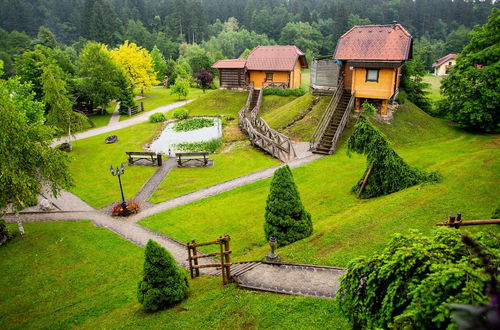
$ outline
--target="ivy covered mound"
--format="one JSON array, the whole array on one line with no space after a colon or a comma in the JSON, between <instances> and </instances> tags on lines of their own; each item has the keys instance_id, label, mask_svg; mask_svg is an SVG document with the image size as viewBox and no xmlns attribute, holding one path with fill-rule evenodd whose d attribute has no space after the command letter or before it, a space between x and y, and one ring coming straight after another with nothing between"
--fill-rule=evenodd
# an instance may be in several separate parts
<instances>
[{"instance_id":1,"label":"ivy covered mound","mask_svg":"<svg viewBox=\"0 0 500 330\"><path fill-rule=\"evenodd\" d=\"M163 247L154 241L149 240L145 248L145 260L143 272L143 280L139 282L138 289L138 300L147 311L157 311L168 307L185 299L188 294L188 281L184 270L178 267L172 255Z\"/></svg>"},{"instance_id":2,"label":"ivy covered mound","mask_svg":"<svg viewBox=\"0 0 500 330\"><path fill-rule=\"evenodd\" d=\"M358 194L358 198L370 198L390 194L423 182L435 182L439 180L439 176L437 172L428 173L411 167L403 160L389 144L382 132L371 123L367 116L375 111L372 105L365 103L363 106L364 110L354 127L354 131L348 141L348 151L367 155L367 169L358 183L353 187L353 191ZM368 174L368 177L361 192L360 191Z\"/></svg>"},{"instance_id":3,"label":"ivy covered mound","mask_svg":"<svg viewBox=\"0 0 500 330\"><path fill-rule=\"evenodd\" d=\"M415 231L407 235L396 234L381 254L367 258L362 258L352 261L348 266L348 273L343 277L337 297L340 307L356 328L440 329L445 328L452 323L450 304L488 305L486 290L489 277L484 271L483 264L479 258L474 256L472 249L462 243L460 233L454 229L440 228L427 237ZM489 254L490 264L496 270L500 261L500 236L490 233L477 233L471 237L481 246L484 253Z\"/></svg>"},{"instance_id":4,"label":"ivy covered mound","mask_svg":"<svg viewBox=\"0 0 500 330\"><path fill-rule=\"evenodd\" d=\"M313 230L312 222L310 213L305 210L300 198L292 173L288 165L287 165L276 170L271 183L270 192L267 199L265 214L265 223L264 227L266 238L276 237L279 245L282 246L287 245L311 235Z\"/></svg>"}]
</instances>

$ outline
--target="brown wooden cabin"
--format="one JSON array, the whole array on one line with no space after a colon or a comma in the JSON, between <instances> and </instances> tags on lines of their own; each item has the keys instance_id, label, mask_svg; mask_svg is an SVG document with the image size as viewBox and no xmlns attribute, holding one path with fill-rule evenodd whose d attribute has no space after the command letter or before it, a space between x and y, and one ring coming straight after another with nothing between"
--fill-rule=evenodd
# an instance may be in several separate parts
<instances>
[{"instance_id":1,"label":"brown wooden cabin","mask_svg":"<svg viewBox=\"0 0 500 330\"><path fill-rule=\"evenodd\" d=\"M219 80L221 88L243 88L247 86L251 86L257 89L264 88L280 88L284 89L293 88L299 88L302 82L302 69L307 67L307 62L304 53L295 46L258 46L249 54L247 59L237 59L221 60L215 63L212 67L219 70Z\"/></svg>"},{"instance_id":2,"label":"brown wooden cabin","mask_svg":"<svg viewBox=\"0 0 500 330\"><path fill-rule=\"evenodd\" d=\"M246 87L245 74L245 67L246 59L228 59L226 60L220 60L215 63L212 67L218 69L219 73L219 84L221 88L228 89L237 89Z\"/></svg>"},{"instance_id":3,"label":"brown wooden cabin","mask_svg":"<svg viewBox=\"0 0 500 330\"><path fill-rule=\"evenodd\" d=\"M362 102L366 100L380 108L381 115L387 115L387 106L390 99L395 97L399 91L401 68L404 62L412 58L412 37L399 23L389 25L377 25L355 26L340 37L334 55L335 59L342 61L342 72L344 80L344 89L349 90L356 96L356 108L360 108Z\"/></svg>"}]
</instances>

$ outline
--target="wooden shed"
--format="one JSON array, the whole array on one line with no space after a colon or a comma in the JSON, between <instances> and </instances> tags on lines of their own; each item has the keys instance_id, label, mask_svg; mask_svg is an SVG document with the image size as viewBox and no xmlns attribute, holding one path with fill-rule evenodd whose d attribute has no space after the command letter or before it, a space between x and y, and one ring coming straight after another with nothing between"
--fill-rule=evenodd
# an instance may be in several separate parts
<instances>
[{"instance_id":1,"label":"wooden shed","mask_svg":"<svg viewBox=\"0 0 500 330\"><path fill-rule=\"evenodd\" d=\"M219 84L221 88L228 89L238 89L246 87L245 74L245 67L246 59L229 59L227 60L220 60L215 63L212 67L218 69L219 73Z\"/></svg>"},{"instance_id":2,"label":"wooden shed","mask_svg":"<svg viewBox=\"0 0 500 330\"><path fill-rule=\"evenodd\" d=\"M377 25L355 26L339 38L334 58L342 61L343 65L344 88L356 96L356 107L360 107L361 103L365 100L380 104L381 115L387 115L388 101L398 93L400 84L401 68L404 62L412 58L412 36L399 24L392 24L388 25Z\"/></svg>"}]
</instances>

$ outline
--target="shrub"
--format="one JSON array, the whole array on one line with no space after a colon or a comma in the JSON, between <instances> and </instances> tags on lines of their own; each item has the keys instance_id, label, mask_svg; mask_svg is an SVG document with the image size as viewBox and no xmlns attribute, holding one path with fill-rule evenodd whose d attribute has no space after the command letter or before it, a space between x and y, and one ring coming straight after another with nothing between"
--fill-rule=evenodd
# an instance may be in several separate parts
<instances>
[{"instance_id":1,"label":"shrub","mask_svg":"<svg viewBox=\"0 0 500 330\"><path fill-rule=\"evenodd\" d=\"M302 88L292 89L269 88L265 88L263 93L265 93L262 95L268 95L289 96L302 96L306 94L307 92L306 90Z\"/></svg>"},{"instance_id":2,"label":"shrub","mask_svg":"<svg viewBox=\"0 0 500 330\"><path fill-rule=\"evenodd\" d=\"M143 271L143 279L139 282L137 294L139 303L148 311L157 311L168 307L185 299L188 294L188 282L186 274L184 270L177 266L175 260L169 252L155 241L149 240L145 248L145 259Z\"/></svg>"},{"instance_id":3,"label":"shrub","mask_svg":"<svg viewBox=\"0 0 500 330\"><path fill-rule=\"evenodd\" d=\"M439 180L439 176L437 172L428 173L411 167L402 159L390 145L383 133L372 124L367 115L373 114L376 110L372 105L365 103L363 105L364 110L354 127L354 131L348 141L348 151L367 155L367 167L362 177L353 188L353 192L357 192L360 198L370 198L390 194L423 182L434 182ZM363 190L359 192L369 171L370 172Z\"/></svg>"},{"instance_id":4,"label":"shrub","mask_svg":"<svg viewBox=\"0 0 500 330\"><path fill-rule=\"evenodd\" d=\"M495 209L492 214L492 219L500 219L500 207L499 207Z\"/></svg>"},{"instance_id":5,"label":"shrub","mask_svg":"<svg viewBox=\"0 0 500 330\"><path fill-rule=\"evenodd\" d=\"M140 208L139 204L133 201L128 201L125 208L122 208L121 203L121 202L114 205L111 212L112 216L128 216L133 214L137 214L140 210Z\"/></svg>"},{"instance_id":6,"label":"shrub","mask_svg":"<svg viewBox=\"0 0 500 330\"><path fill-rule=\"evenodd\" d=\"M180 120L188 118L189 112L187 109L183 108L179 108L175 110L174 111L172 116L177 119Z\"/></svg>"},{"instance_id":7,"label":"shrub","mask_svg":"<svg viewBox=\"0 0 500 330\"><path fill-rule=\"evenodd\" d=\"M0 220L0 246L6 243L12 236L10 232L9 232L7 228L4 220Z\"/></svg>"},{"instance_id":8,"label":"shrub","mask_svg":"<svg viewBox=\"0 0 500 330\"><path fill-rule=\"evenodd\" d=\"M179 150L187 152L206 152L213 153L219 148L223 145L223 141L220 137L219 139L213 139L208 141L200 142L189 142L176 144L175 147Z\"/></svg>"},{"instance_id":9,"label":"shrub","mask_svg":"<svg viewBox=\"0 0 500 330\"><path fill-rule=\"evenodd\" d=\"M174 85L170 87L171 91L171 94L177 94L180 100L181 97L186 98L189 93L190 82L189 79L176 79L176 80Z\"/></svg>"},{"instance_id":10,"label":"shrub","mask_svg":"<svg viewBox=\"0 0 500 330\"><path fill-rule=\"evenodd\" d=\"M414 230L408 235L395 234L382 252L374 256L356 259L349 264L347 273L342 279L337 298L340 307L356 328L440 329L445 328L451 323L449 303L483 305L487 303L488 299L485 293L488 277L484 272L481 261L470 253L470 249L461 243L461 234L454 229L438 228L427 237ZM500 262L500 236L490 233L479 233L472 236L492 257L492 266Z\"/></svg>"},{"instance_id":11,"label":"shrub","mask_svg":"<svg viewBox=\"0 0 500 330\"><path fill-rule=\"evenodd\" d=\"M295 183L294 182L292 173L288 165L287 165L276 170L271 183L270 190L266 203L264 232L267 240L271 237L276 237L279 245L282 246L287 245L311 235L313 228L310 213L305 210Z\"/></svg>"},{"instance_id":12,"label":"shrub","mask_svg":"<svg viewBox=\"0 0 500 330\"><path fill-rule=\"evenodd\" d=\"M151 123L155 123L162 122L166 120L166 117L164 113L155 113L151 115L150 114L149 120Z\"/></svg>"},{"instance_id":13,"label":"shrub","mask_svg":"<svg viewBox=\"0 0 500 330\"><path fill-rule=\"evenodd\" d=\"M203 118L193 118L184 120L181 121L176 123L173 127L174 130L178 132L181 131L188 131L195 130L207 127L210 127L214 125L214 121L213 119Z\"/></svg>"}]
</instances>

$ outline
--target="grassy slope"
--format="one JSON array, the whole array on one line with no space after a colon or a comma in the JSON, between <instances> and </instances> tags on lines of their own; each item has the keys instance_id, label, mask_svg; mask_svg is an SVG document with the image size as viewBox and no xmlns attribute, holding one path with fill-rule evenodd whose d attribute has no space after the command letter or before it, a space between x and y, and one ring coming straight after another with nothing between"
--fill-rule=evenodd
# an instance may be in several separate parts
<instances>
[{"instance_id":1,"label":"grassy slope","mask_svg":"<svg viewBox=\"0 0 500 330\"><path fill-rule=\"evenodd\" d=\"M214 160L214 166L206 168L176 168L172 170L153 195L150 201L154 203L158 203L184 194L222 182L253 172L279 164L279 161L251 146L250 142L245 140L236 144L229 152L213 154L209 157Z\"/></svg>"},{"instance_id":2,"label":"grassy slope","mask_svg":"<svg viewBox=\"0 0 500 330\"><path fill-rule=\"evenodd\" d=\"M136 301L136 286L142 270L143 252L141 248L102 228L93 227L89 222L55 223L29 223L24 225L28 234L23 238L17 238L0 248L0 268L2 272L0 283L2 290L0 302L0 329L27 328L164 328L175 329L198 328L318 328L326 324L341 329L347 326L341 316L335 310L334 302L330 300L268 294L237 289L234 284L222 287L220 278L203 277L190 281L189 298L180 304L159 313L145 313ZM11 230L16 226L10 225Z\"/></svg>"},{"instance_id":3,"label":"grassy slope","mask_svg":"<svg viewBox=\"0 0 500 330\"><path fill-rule=\"evenodd\" d=\"M200 116L205 115L209 116L224 115L230 115L237 119L237 112L245 105L247 97L247 93L241 92L222 90L215 90L209 94L190 103L183 107L184 108L189 110L189 116ZM172 113L167 114L171 117Z\"/></svg>"},{"instance_id":4,"label":"grassy slope","mask_svg":"<svg viewBox=\"0 0 500 330\"><path fill-rule=\"evenodd\" d=\"M104 140L110 133L75 141L73 143L72 161L70 167L76 185L70 190L95 208L100 208L120 199L120 195L117 178L111 176L109 169L110 165L117 166L123 163L127 163L126 151L141 151L143 144L153 139L159 132L162 124L153 124L146 122L113 132L120 140L113 144L105 144ZM124 188L125 198L131 199L156 169L155 167L133 166L126 168L125 174L122 178Z\"/></svg>"},{"instance_id":5,"label":"grassy slope","mask_svg":"<svg viewBox=\"0 0 500 330\"><path fill-rule=\"evenodd\" d=\"M364 157L357 155L347 158L345 146L341 147L337 154L293 170L294 175L305 206L312 214L314 226L313 236L279 250L282 258L287 261L344 266L355 257L372 253L382 248L392 233L403 232L415 227L426 232L434 228L436 222L444 220L448 214L462 212L467 220L489 217L498 203L500 162L499 136L473 135L450 127L444 122L430 117L408 102L396 115L396 123L392 125L383 124L379 125L394 143L398 152L409 164L427 170L439 170L443 177L440 184L415 186L397 193L369 200L358 200L350 192L351 187L360 179L366 166ZM260 259L268 250L263 233L265 201L268 193L270 180L265 180L150 217L140 222L144 225L181 240L195 238L200 241L209 240L226 232L233 236L232 251L237 260ZM462 230L479 230L471 227ZM483 226L483 230L494 230Z\"/></svg>"},{"instance_id":6,"label":"grassy slope","mask_svg":"<svg viewBox=\"0 0 500 330\"><path fill-rule=\"evenodd\" d=\"M315 97L308 93L278 108L266 112L262 114L262 118L268 123L270 127L274 129L279 130L283 129L284 127L295 119L301 116L306 109L312 104L314 98ZM269 96L264 96L264 99L268 97Z\"/></svg>"},{"instance_id":7,"label":"grassy slope","mask_svg":"<svg viewBox=\"0 0 500 330\"><path fill-rule=\"evenodd\" d=\"M262 116L279 108L293 101L298 97L294 96L285 96L271 95L267 95L263 97L260 111L260 115Z\"/></svg>"}]
</instances>

